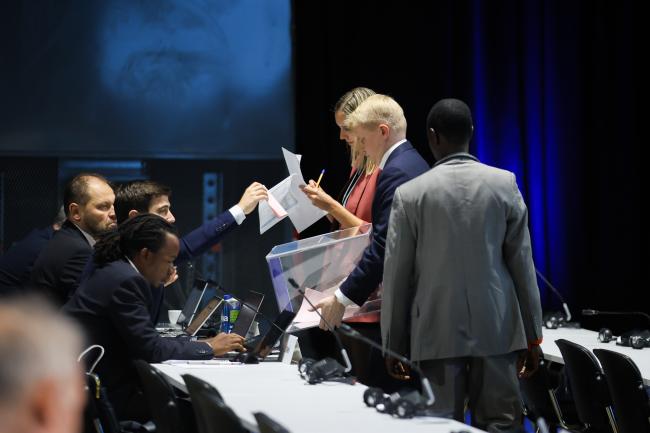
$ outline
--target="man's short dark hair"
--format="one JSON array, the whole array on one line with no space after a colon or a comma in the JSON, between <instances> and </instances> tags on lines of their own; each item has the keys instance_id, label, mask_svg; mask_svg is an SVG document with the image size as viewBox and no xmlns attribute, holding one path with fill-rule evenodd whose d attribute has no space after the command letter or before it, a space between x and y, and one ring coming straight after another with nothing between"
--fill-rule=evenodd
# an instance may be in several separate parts
<instances>
[{"instance_id":1,"label":"man's short dark hair","mask_svg":"<svg viewBox=\"0 0 650 433\"><path fill-rule=\"evenodd\" d=\"M456 99L451 98L438 101L431 109L427 117L427 128L432 128L438 134L446 138L451 145L459 146L468 144L473 134L473 124L471 111L467 105L463 101Z\"/></svg>"},{"instance_id":2,"label":"man's short dark hair","mask_svg":"<svg viewBox=\"0 0 650 433\"><path fill-rule=\"evenodd\" d=\"M170 197L172 192L170 187L150 180L136 180L117 186L115 193L115 200L114 207L118 224L128 219L130 210L135 210L141 213L148 212L151 201L155 198L162 196Z\"/></svg>"},{"instance_id":3,"label":"man's short dark hair","mask_svg":"<svg viewBox=\"0 0 650 433\"><path fill-rule=\"evenodd\" d=\"M80 205L85 205L90 199L88 191L88 182L90 178L95 178L104 182L110 186L110 183L103 175L95 173L80 173L73 178L65 185L64 190L63 199L64 211L67 218L69 215L69 207L71 203L76 203Z\"/></svg>"}]
</instances>

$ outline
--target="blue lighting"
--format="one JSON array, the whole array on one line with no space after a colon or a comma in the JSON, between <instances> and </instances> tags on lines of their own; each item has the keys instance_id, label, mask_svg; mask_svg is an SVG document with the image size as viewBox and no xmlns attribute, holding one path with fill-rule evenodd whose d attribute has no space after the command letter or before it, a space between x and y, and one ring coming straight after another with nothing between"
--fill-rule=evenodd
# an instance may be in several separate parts
<instances>
[{"instance_id":1,"label":"blue lighting","mask_svg":"<svg viewBox=\"0 0 650 433\"><path fill-rule=\"evenodd\" d=\"M475 123L474 152L482 162L514 172L529 211L529 222L535 265L551 282L566 281L565 228L560 202L561 192L559 139L557 135L555 114L551 108L557 103L554 89L556 85L553 45L549 30L541 27L550 24L539 20L540 6L539 2L527 2L522 5L524 15L507 17L514 22L522 17L524 21L505 29L492 29L483 11L484 2L474 1L472 10L473 28L472 40L473 50L473 92L472 109ZM521 52L520 57L507 57L509 63L492 68L490 62L504 60L500 50L510 53ZM556 303L555 299L547 295L548 289L540 281L540 288L543 304ZM497 43L492 39L489 47L483 37L486 32L498 36ZM499 76L493 76L495 70L499 71Z\"/></svg>"}]
</instances>

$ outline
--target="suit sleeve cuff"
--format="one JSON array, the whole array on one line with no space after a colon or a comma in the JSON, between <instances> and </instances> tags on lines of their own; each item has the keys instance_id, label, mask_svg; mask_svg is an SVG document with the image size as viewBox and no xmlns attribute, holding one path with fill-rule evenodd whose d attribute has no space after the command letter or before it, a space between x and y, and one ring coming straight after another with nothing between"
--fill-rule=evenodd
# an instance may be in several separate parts
<instances>
[{"instance_id":1,"label":"suit sleeve cuff","mask_svg":"<svg viewBox=\"0 0 650 433\"><path fill-rule=\"evenodd\" d=\"M528 350L529 350L534 346L538 346L542 344L543 338L539 338L539 339L531 341L528 342Z\"/></svg>"},{"instance_id":2,"label":"suit sleeve cuff","mask_svg":"<svg viewBox=\"0 0 650 433\"><path fill-rule=\"evenodd\" d=\"M336 289L335 295L338 301L346 307L354 304L356 304L346 296L344 295L340 289Z\"/></svg>"},{"instance_id":3,"label":"suit sleeve cuff","mask_svg":"<svg viewBox=\"0 0 650 433\"><path fill-rule=\"evenodd\" d=\"M238 225L241 225L244 220L245 220L246 216L244 212L239 205L235 205L229 209L230 214L231 213L235 220Z\"/></svg>"}]
</instances>

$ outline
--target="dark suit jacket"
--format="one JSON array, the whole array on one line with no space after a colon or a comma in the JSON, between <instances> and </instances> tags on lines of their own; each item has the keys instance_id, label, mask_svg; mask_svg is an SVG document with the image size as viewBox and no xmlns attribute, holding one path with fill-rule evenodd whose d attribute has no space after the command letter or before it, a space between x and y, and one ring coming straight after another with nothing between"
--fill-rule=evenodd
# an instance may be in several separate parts
<instances>
[{"instance_id":1,"label":"dark suit jacket","mask_svg":"<svg viewBox=\"0 0 650 433\"><path fill-rule=\"evenodd\" d=\"M138 380L132 364L132 360L141 359L155 364L169 359L211 359L213 350L205 343L192 341L181 338L166 338L160 337L151 320L153 307L152 290L150 285L127 260L119 260L94 269L92 275L80 285L77 291L63 308L65 312L77 319L87 334L88 344L98 344L104 347L106 352L96 370L109 393L109 397L120 417L125 413L125 405L137 389Z\"/></svg>"},{"instance_id":2,"label":"dark suit jacket","mask_svg":"<svg viewBox=\"0 0 650 433\"><path fill-rule=\"evenodd\" d=\"M32 230L26 237L16 243L5 253L0 258L0 295L18 292L29 281L31 272L35 261L44 247L53 236L56 231L50 226L45 228Z\"/></svg>"},{"instance_id":3,"label":"dark suit jacket","mask_svg":"<svg viewBox=\"0 0 650 433\"><path fill-rule=\"evenodd\" d=\"M238 226L232 214L227 210L218 216L192 231L180 239L180 249L179 254L176 260L176 264L182 263L202 254L220 241L222 237Z\"/></svg>"},{"instance_id":4,"label":"dark suit jacket","mask_svg":"<svg viewBox=\"0 0 650 433\"><path fill-rule=\"evenodd\" d=\"M372 239L370 244L366 249L359 263L340 288L343 294L358 305L362 305L382 281L384 260L385 242L393 196L397 187L427 171L429 167L410 142L406 141L395 149L390 155L383 169L378 177L375 194L372 205Z\"/></svg>"},{"instance_id":5,"label":"dark suit jacket","mask_svg":"<svg viewBox=\"0 0 650 433\"><path fill-rule=\"evenodd\" d=\"M74 292L78 286L80 276L93 251L90 245L80 230L70 221L66 221L42 250L33 267L31 278L28 284L30 288L49 297L55 304L62 306Z\"/></svg>"}]
</instances>

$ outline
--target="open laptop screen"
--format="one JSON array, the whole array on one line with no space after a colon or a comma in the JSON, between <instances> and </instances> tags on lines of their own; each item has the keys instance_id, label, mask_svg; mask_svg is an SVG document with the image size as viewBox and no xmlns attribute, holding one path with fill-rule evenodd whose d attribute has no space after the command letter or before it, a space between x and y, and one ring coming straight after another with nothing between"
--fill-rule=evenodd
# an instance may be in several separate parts
<instances>
[{"instance_id":1,"label":"open laptop screen","mask_svg":"<svg viewBox=\"0 0 650 433\"><path fill-rule=\"evenodd\" d=\"M208 283L199 279L195 279L193 287L189 294L181 313L176 323L184 328L188 326L192 321L197 311L200 310L200 305L205 293Z\"/></svg>"},{"instance_id":2,"label":"open laptop screen","mask_svg":"<svg viewBox=\"0 0 650 433\"><path fill-rule=\"evenodd\" d=\"M198 331L214 313L216 311L223 301L217 298L212 298L207 304L194 318L189 325L185 330L185 333L191 336L195 336Z\"/></svg>"},{"instance_id":3,"label":"open laptop screen","mask_svg":"<svg viewBox=\"0 0 650 433\"><path fill-rule=\"evenodd\" d=\"M259 311L264 298L264 294L250 290L243 300L238 317L233 326L232 332L245 338L256 316L256 310Z\"/></svg>"},{"instance_id":4,"label":"open laptop screen","mask_svg":"<svg viewBox=\"0 0 650 433\"><path fill-rule=\"evenodd\" d=\"M274 346L292 322L297 313L289 310L283 310L276 318L265 335L257 345L247 354L249 358L254 356L260 359L265 358L271 351Z\"/></svg>"}]
</instances>

